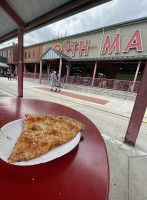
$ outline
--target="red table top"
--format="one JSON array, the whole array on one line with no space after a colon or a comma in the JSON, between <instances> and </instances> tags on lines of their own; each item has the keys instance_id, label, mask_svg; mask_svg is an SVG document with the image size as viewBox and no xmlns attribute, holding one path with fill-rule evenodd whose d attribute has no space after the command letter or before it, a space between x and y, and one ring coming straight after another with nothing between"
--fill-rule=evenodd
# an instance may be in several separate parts
<instances>
[{"instance_id":1,"label":"red table top","mask_svg":"<svg viewBox=\"0 0 147 200\"><path fill-rule=\"evenodd\" d=\"M9 199L17 199L21 200L32 199L38 200L42 199L61 200L108 200L109 190L109 167L107 153L103 139L100 133L94 124L85 116L71 108L58 104L45 101L20 98L0 97L0 127L14 120L24 118L26 113L35 114L50 114L66 116L70 117L79 121L86 125L86 129L80 133L82 136L79 144L69 153L59 158L49 162L31 166L19 166L8 164L0 159L0 198L5 200Z\"/></svg>"}]
</instances>

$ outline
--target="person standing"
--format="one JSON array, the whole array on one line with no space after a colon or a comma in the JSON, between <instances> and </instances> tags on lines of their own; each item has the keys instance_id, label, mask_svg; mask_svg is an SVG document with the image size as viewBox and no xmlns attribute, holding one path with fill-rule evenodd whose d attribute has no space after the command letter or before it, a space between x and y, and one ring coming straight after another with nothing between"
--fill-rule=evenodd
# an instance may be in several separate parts
<instances>
[{"instance_id":1,"label":"person standing","mask_svg":"<svg viewBox=\"0 0 147 200\"><path fill-rule=\"evenodd\" d=\"M53 91L53 90L56 85L57 78L56 73L56 71L55 71L51 74L50 81L51 87L51 91Z\"/></svg>"},{"instance_id":2,"label":"person standing","mask_svg":"<svg viewBox=\"0 0 147 200\"><path fill-rule=\"evenodd\" d=\"M103 88L106 88L107 81L106 80L106 75L104 75L103 78Z\"/></svg>"},{"instance_id":3,"label":"person standing","mask_svg":"<svg viewBox=\"0 0 147 200\"><path fill-rule=\"evenodd\" d=\"M8 81L10 79L11 82L11 72L9 68L7 72L8 77Z\"/></svg>"},{"instance_id":4,"label":"person standing","mask_svg":"<svg viewBox=\"0 0 147 200\"><path fill-rule=\"evenodd\" d=\"M13 76L13 82L15 78L16 80L16 71L14 71Z\"/></svg>"}]
</instances>

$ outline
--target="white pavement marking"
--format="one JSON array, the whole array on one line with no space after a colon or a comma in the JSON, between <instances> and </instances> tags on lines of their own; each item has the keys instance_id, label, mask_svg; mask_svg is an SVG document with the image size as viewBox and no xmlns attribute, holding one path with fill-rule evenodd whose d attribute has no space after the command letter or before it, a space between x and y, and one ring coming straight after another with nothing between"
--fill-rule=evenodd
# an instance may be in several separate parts
<instances>
[{"instance_id":1,"label":"white pavement marking","mask_svg":"<svg viewBox=\"0 0 147 200\"><path fill-rule=\"evenodd\" d=\"M115 139L113 139L110 137L103 134L101 134L104 140L108 140L112 143L116 144L122 149L129 151L133 153L137 153L139 155L135 156L131 156L129 157L134 157L145 156L143 157L147 158L147 153L137 149L134 147L134 148L127 145Z\"/></svg>"},{"instance_id":2,"label":"white pavement marking","mask_svg":"<svg viewBox=\"0 0 147 200\"><path fill-rule=\"evenodd\" d=\"M0 90L0 94L5 94L9 96L13 96L12 97L14 96L12 95L11 94L6 92L2 90Z\"/></svg>"},{"instance_id":3,"label":"white pavement marking","mask_svg":"<svg viewBox=\"0 0 147 200\"><path fill-rule=\"evenodd\" d=\"M71 106L75 104L78 105L76 104L81 105L83 104L79 101L76 102L73 102L69 104L65 104L65 106Z\"/></svg>"},{"instance_id":4,"label":"white pavement marking","mask_svg":"<svg viewBox=\"0 0 147 200\"><path fill-rule=\"evenodd\" d=\"M144 119L143 120L143 124L146 125L147 125L147 112L145 112Z\"/></svg>"}]
</instances>

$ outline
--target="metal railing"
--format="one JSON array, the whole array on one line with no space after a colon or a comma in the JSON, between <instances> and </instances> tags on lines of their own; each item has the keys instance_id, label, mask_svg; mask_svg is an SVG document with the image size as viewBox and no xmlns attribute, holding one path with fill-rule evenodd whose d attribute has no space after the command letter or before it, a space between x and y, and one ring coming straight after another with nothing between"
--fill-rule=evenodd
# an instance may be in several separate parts
<instances>
[{"instance_id":1,"label":"metal railing","mask_svg":"<svg viewBox=\"0 0 147 200\"><path fill-rule=\"evenodd\" d=\"M136 81L135 84L133 91L132 89L133 81L124 80L110 79L99 78L95 78L93 83L93 87L105 88L110 89L126 91L131 92L138 92L139 87L140 83L140 81ZM65 74L65 76L61 78L61 83L78 84L76 85L91 86L92 88L92 77L88 77L72 76L66 76ZM24 72L23 75L25 78L29 78L33 81L35 79L39 79L39 73L32 73ZM42 72L41 78L41 82L42 84L46 84L49 82L49 78L48 74L43 74Z\"/></svg>"},{"instance_id":2,"label":"metal railing","mask_svg":"<svg viewBox=\"0 0 147 200\"><path fill-rule=\"evenodd\" d=\"M133 91L132 90L133 81L124 80L110 79L99 78L95 78L94 80L93 87L105 88L110 89L126 91L133 92L138 92L139 87L140 83L140 81L136 81L135 84ZM68 83L81 85L88 86L92 86L92 77L87 77L71 76L64 76L64 80L63 78L64 83Z\"/></svg>"}]
</instances>

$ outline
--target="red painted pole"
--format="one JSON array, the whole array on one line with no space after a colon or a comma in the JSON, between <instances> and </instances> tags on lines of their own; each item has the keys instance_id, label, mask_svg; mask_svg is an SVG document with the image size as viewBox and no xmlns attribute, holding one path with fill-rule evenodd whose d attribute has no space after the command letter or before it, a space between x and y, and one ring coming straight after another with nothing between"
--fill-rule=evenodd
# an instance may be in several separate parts
<instances>
[{"instance_id":1,"label":"red painted pole","mask_svg":"<svg viewBox=\"0 0 147 200\"><path fill-rule=\"evenodd\" d=\"M59 71L59 75L58 80L60 83L61 79L61 75L62 63L62 59L60 58Z\"/></svg>"},{"instance_id":2,"label":"red painted pole","mask_svg":"<svg viewBox=\"0 0 147 200\"><path fill-rule=\"evenodd\" d=\"M50 74L51 65L52 64L48 63L48 78Z\"/></svg>"},{"instance_id":3,"label":"red painted pole","mask_svg":"<svg viewBox=\"0 0 147 200\"><path fill-rule=\"evenodd\" d=\"M147 60L146 63L142 77L139 89L134 106L131 117L126 134L125 138L125 142L135 145L136 141L139 131L144 115L147 105Z\"/></svg>"},{"instance_id":4,"label":"red painted pole","mask_svg":"<svg viewBox=\"0 0 147 200\"><path fill-rule=\"evenodd\" d=\"M34 74L34 78L36 78L37 65L35 62Z\"/></svg>"},{"instance_id":5,"label":"red painted pole","mask_svg":"<svg viewBox=\"0 0 147 200\"><path fill-rule=\"evenodd\" d=\"M26 73L26 64L24 64L24 73Z\"/></svg>"},{"instance_id":6,"label":"red painted pole","mask_svg":"<svg viewBox=\"0 0 147 200\"><path fill-rule=\"evenodd\" d=\"M95 64L93 76L92 81L92 88L94 85L94 81L96 73L97 67L97 62L96 60Z\"/></svg>"},{"instance_id":7,"label":"red painted pole","mask_svg":"<svg viewBox=\"0 0 147 200\"><path fill-rule=\"evenodd\" d=\"M17 76L18 76L18 65L15 65L15 68Z\"/></svg>"},{"instance_id":8,"label":"red painted pole","mask_svg":"<svg viewBox=\"0 0 147 200\"><path fill-rule=\"evenodd\" d=\"M18 97L23 97L23 39L24 29L23 27L19 27L18 36Z\"/></svg>"},{"instance_id":9,"label":"red painted pole","mask_svg":"<svg viewBox=\"0 0 147 200\"><path fill-rule=\"evenodd\" d=\"M40 59L40 69L39 80L39 84L41 84L42 71L42 61Z\"/></svg>"},{"instance_id":10,"label":"red painted pole","mask_svg":"<svg viewBox=\"0 0 147 200\"><path fill-rule=\"evenodd\" d=\"M131 90L131 92L133 92L135 85L135 84L139 70L141 62L141 60L139 60L139 61L135 75L133 83Z\"/></svg>"},{"instance_id":11,"label":"red painted pole","mask_svg":"<svg viewBox=\"0 0 147 200\"><path fill-rule=\"evenodd\" d=\"M69 64L66 65L67 69L66 78L66 84L68 82L69 70Z\"/></svg>"}]
</instances>

